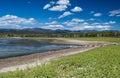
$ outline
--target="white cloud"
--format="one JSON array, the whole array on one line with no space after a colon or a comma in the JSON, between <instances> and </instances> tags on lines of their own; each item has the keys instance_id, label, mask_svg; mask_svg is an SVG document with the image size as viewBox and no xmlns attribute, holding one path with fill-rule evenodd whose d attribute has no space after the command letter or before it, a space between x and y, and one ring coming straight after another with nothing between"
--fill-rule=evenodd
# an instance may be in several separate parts
<instances>
[{"instance_id":1,"label":"white cloud","mask_svg":"<svg viewBox=\"0 0 120 78\"><path fill-rule=\"evenodd\" d=\"M96 30L97 29L103 30L107 30L111 27L109 26L99 25L97 26L84 26L84 29Z\"/></svg>"},{"instance_id":2,"label":"white cloud","mask_svg":"<svg viewBox=\"0 0 120 78\"><path fill-rule=\"evenodd\" d=\"M59 29L64 29L64 26L62 25L50 25L46 26L41 27L45 29L50 29L54 30Z\"/></svg>"},{"instance_id":3,"label":"white cloud","mask_svg":"<svg viewBox=\"0 0 120 78\"><path fill-rule=\"evenodd\" d=\"M46 4L43 8L43 9L47 9L52 6L50 4Z\"/></svg>"},{"instance_id":4,"label":"white cloud","mask_svg":"<svg viewBox=\"0 0 120 78\"><path fill-rule=\"evenodd\" d=\"M109 16L120 16L120 9L116 10L114 10L109 12Z\"/></svg>"},{"instance_id":5,"label":"white cloud","mask_svg":"<svg viewBox=\"0 0 120 78\"><path fill-rule=\"evenodd\" d=\"M49 8L54 4L56 3L53 1L49 2L51 3L46 4L43 8L44 9L48 9Z\"/></svg>"},{"instance_id":6,"label":"white cloud","mask_svg":"<svg viewBox=\"0 0 120 78\"><path fill-rule=\"evenodd\" d=\"M97 17L102 16L102 13L95 13L94 16Z\"/></svg>"},{"instance_id":7,"label":"white cloud","mask_svg":"<svg viewBox=\"0 0 120 78\"><path fill-rule=\"evenodd\" d=\"M56 3L53 1L51 1L50 4L52 4L52 5Z\"/></svg>"},{"instance_id":8,"label":"white cloud","mask_svg":"<svg viewBox=\"0 0 120 78\"><path fill-rule=\"evenodd\" d=\"M68 11L66 12L65 12L57 18L61 19L59 18L64 18L64 17L74 14Z\"/></svg>"},{"instance_id":9,"label":"white cloud","mask_svg":"<svg viewBox=\"0 0 120 78\"><path fill-rule=\"evenodd\" d=\"M51 8L48 9L51 11L64 11L68 8L67 7L66 5L58 5L56 6L55 6Z\"/></svg>"},{"instance_id":10,"label":"white cloud","mask_svg":"<svg viewBox=\"0 0 120 78\"><path fill-rule=\"evenodd\" d=\"M115 21L109 21L109 24L106 24L102 22L100 23L95 22L91 23L89 21L89 23L86 21L82 19L74 18L70 21L67 21L62 23L62 24L67 26L69 30L110 30L112 26L110 25L116 23Z\"/></svg>"},{"instance_id":11,"label":"white cloud","mask_svg":"<svg viewBox=\"0 0 120 78\"><path fill-rule=\"evenodd\" d=\"M101 23L95 22L90 25L111 25L116 23L116 21L107 21L109 22L103 22Z\"/></svg>"},{"instance_id":12,"label":"white cloud","mask_svg":"<svg viewBox=\"0 0 120 78\"><path fill-rule=\"evenodd\" d=\"M93 25L100 25L100 23L95 22L93 23L91 24Z\"/></svg>"},{"instance_id":13,"label":"white cloud","mask_svg":"<svg viewBox=\"0 0 120 78\"><path fill-rule=\"evenodd\" d=\"M117 22L115 21L109 21L109 24L115 24Z\"/></svg>"},{"instance_id":14,"label":"white cloud","mask_svg":"<svg viewBox=\"0 0 120 78\"><path fill-rule=\"evenodd\" d=\"M74 22L78 22L76 23L83 22L86 20L76 18L74 18L70 21Z\"/></svg>"},{"instance_id":15,"label":"white cloud","mask_svg":"<svg viewBox=\"0 0 120 78\"><path fill-rule=\"evenodd\" d=\"M43 8L43 9L47 9L51 11L65 11L68 7L69 6L71 5L69 0L58 0L56 3L54 2L53 1L48 4L46 4ZM54 6L52 5L55 4Z\"/></svg>"},{"instance_id":16,"label":"white cloud","mask_svg":"<svg viewBox=\"0 0 120 78\"><path fill-rule=\"evenodd\" d=\"M86 22L84 22L83 25L88 25L88 23Z\"/></svg>"},{"instance_id":17,"label":"white cloud","mask_svg":"<svg viewBox=\"0 0 120 78\"><path fill-rule=\"evenodd\" d=\"M52 22L42 23L41 27L42 26L41 28L48 29L56 30L57 29L64 29L64 26L57 21L50 21Z\"/></svg>"},{"instance_id":18,"label":"white cloud","mask_svg":"<svg viewBox=\"0 0 120 78\"><path fill-rule=\"evenodd\" d=\"M49 25L50 24L54 25L52 24L58 24L58 22L57 21L53 21L49 23L44 23Z\"/></svg>"},{"instance_id":19,"label":"white cloud","mask_svg":"<svg viewBox=\"0 0 120 78\"><path fill-rule=\"evenodd\" d=\"M93 11L92 11L89 13L94 15L93 16L97 17L102 16L102 13L97 12ZM92 19L93 19L93 18L92 17Z\"/></svg>"},{"instance_id":20,"label":"white cloud","mask_svg":"<svg viewBox=\"0 0 120 78\"><path fill-rule=\"evenodd\" d=\"M69 21L65 22L63 22L64 25L69 26L74 26L76 23L77 25L77 23Z\"/></svg>"},{"instance_id":21,"label":"white cloud","mask_svg":"<svg viewBox=\"0 0 120 78\"><path fill-rule=\"evenodd\" d=\"M76 26L71 29L73 30L108 30L112 27L108 25L78 25L80 26Z\"/></svg>"},{"instance_id":22,"label":"white cloud","mask_svg":"<svg viewBox=\"0 0 120 78\"><path fill-rule=\"evenodd\" d=\"M115 21L110 21L108 22L103 23L105 24L115 24L117 22Z\"/></svg>"},{"instance_id":23,"label":"white cloud","mask_svg":"<svg viewBox=\"0 0 120 78\"><path fill-rule=\"evenodd\" d=\"M86 20L75 18L72 19L72 20L62 23L65 24L67 26L74 26L84 22Z\"/></svg>"},{"instance_id":24,"label":"white cloud","mask_svg":"<svg viewBox=\"0 0 120 78\"><path fill-rule=\"evenodd\" d=\"M13 15L6 15L2 17L0 17L0 26L8 26L17 27L18 26L19 27L21 25L33 25L35 23L35 19L33 18L28 18L30 19L23 18Z\"/></svg>"},{"instance_id":25,"label":"white cloud","mask_svg":"<svg viewBox=\"0 0 120 78\"><path fill-rule=\"evenodd\" d=\"M48 19L49 21L56 20L58 18L49 17Z\"/></svg>"},{"instance_id":26,"label":"white cloud","mask_svg":"<svg viewBox=\"0 0 120 78\"><path fill-rule=\"evenodd\" d=\"M52 21L51 24L57 24L59 22L55 21Z\"/></svg>"},{"instance_id":27,"label":"white cloud","mask_svg":"<svg viewBox=\"0 0 120 78\"><path fill-rule=\"evenodd\" d=\"M75 12L79 12L84 10L80 7L77 6L75 7L70 11Z\"/></svg>"},{"instance_id":28,"label":"white cloud","mask_svg":"<svg viewBox=\"0 0 120 78\"><path fill-rule=\"evenodd\" d=\"M60 0L55 4L64 5L70 5L70 1L68 0Z\"/></svg>"},{"instance_id":29,"label":"white cloud","mask_svg":"<svg viewBox=\"0 0 120 78\"><path fill-rule=\"evenodd\" d=\"M92 21L96 20L93 18L88 19L91 21Z\"/></svg>"}]
</instances>

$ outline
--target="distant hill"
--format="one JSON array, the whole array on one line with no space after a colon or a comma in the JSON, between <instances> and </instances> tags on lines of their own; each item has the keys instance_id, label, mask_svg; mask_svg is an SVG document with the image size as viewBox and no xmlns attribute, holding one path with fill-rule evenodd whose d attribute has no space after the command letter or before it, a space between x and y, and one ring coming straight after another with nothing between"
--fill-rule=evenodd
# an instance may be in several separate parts
<instances>
[{"instance_id":1,"label":"distant hill","mask_svg":"<svg viewBox=\"0 0 120 78\"><path fill-rule=\"evenodd\" d=\"M56 30L47 29L37 28L27 28L23 29L0 29L0 34L5 33L3 34L8 33L22 34L51 34L56 33L54 34L61 33L81 33L94 32L102 32L104 31L90 30L81 30L77 31L65 30L58 29ZM109 32L118 32L115 30L109 30ZM107 30L106 32L108 32Z\"/></svg>"}]
</instances>

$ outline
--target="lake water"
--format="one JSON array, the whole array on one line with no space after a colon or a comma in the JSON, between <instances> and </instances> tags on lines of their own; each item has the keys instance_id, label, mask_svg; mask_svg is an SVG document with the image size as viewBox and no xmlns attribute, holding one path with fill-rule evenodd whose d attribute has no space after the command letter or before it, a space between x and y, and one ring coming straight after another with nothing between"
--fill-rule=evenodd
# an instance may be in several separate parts
<instances>
[{"instance_id":1,"label":"lake water","mask_svg":"<svg viewBox=\"0 0 120 78\"><path fill-rule=\"evenodd\" d=\"M46 39L34 39L30 38L32 39L28 38L30 39L24 38L0 38L0 59L3 58L5 58L19 56L31 54L44 52L58 50L68 48L72 46L74 45L66 44L54 44L49 42L52 40Z\"/></svg>"}]
</instances>

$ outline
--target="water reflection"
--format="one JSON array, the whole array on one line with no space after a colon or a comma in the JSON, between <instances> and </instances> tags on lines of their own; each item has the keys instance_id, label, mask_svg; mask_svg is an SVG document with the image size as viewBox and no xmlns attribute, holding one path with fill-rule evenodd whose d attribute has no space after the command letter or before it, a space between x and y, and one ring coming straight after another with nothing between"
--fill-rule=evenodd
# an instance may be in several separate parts
<instances>
[{"instance_id":1,"label":"water reflection","mask_svg":"<svg viewBox=\"0 0 120 78\"><path fill-rule=\"evenodd\" d=\"M24 55L36 53L45 52L53 50L56 50L68 48L74 45L64 44L57 44L49 43L52 41L48 39L34 39L20 38L1 38L0 41L0 59L2 58L6 58L11 57Z\"/></svg>"}]
</instances>

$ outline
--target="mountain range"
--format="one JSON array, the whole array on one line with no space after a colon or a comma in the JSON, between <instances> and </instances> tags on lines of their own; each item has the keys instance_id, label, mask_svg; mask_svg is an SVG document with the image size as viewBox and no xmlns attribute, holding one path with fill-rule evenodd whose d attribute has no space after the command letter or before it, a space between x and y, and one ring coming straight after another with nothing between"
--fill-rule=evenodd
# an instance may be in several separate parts
<instances>
[{"instance_id":1,"label":"mountain range","mask_svg":"<svg viewBox=\"0 0 120 78\"><path fill-rule=\"evenodd\" d=\"M61 30L61 29L57 29L57 30L51 30L51 29L42 29L42 28L25 28L25 29L0 29L0 32L2 34L2 33L15 33L15 34L52 34L52 33L59 34L59 33L86 33L86 32L101 32L101 31L97 31L97 30L79 30L79 31L71 31L71 30ZM113 31L113 32L117 32L117 30L105 30L105 31ZM102 32L103 32L103 31Z\"/></svg>"}]
</instances>

